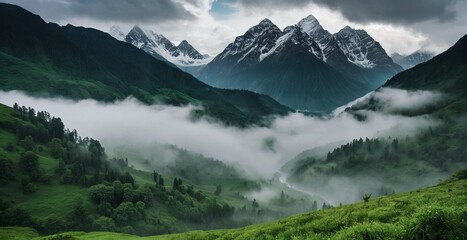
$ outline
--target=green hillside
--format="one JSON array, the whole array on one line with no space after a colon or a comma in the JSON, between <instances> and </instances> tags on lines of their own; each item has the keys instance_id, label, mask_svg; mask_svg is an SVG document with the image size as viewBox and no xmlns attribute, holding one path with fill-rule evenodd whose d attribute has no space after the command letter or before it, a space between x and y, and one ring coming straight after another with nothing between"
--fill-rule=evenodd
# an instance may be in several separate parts
<instances>
[{"instance_id":1,"label":"green hillside","mask_svg":"<svg viewBox=\"0 0 467 240\"><path fill-rule=\"evenodd\" d=\"M73 232L40 238L37 233L35 239L167 239L427 239L465 239L467 235L467 188L466 171L464 170L448 180L436 186L419 189L415 191L376 198L352 204L289 217L277 221L230 230L198 231L181 234L167 235L148 237L138 237L130 235L102 232ZM34 234L32 230L27 228L0 228L0 237L11 237L11 239L31 238Z\"/></svg>"},{"instance_id":2,"label":"green hillside","mask_svg":"<svg viewBox=\"0 0 467 240\"><path fill-rule=\"evenodd\" d=\"M17 6L0 3L0 57L0 90L21 90L36 96L61 96L77 100L89 98L109 102L125 98L131 95L143 102L149 104L161 103L179 106L190 104L204 106L203 111L194 113L194 117L205 115L219 119L228 124L244 126L254 123L262 124L265 116L286 114L289 110L269 97L246 91L225 90L212 88L179 69L164 62L155 59L141 50L130 44L116 40L108 34L94 29L73 26L69 25L61 27L52 23L47 24L39 17Z\"/></svg>"},{"instance_id":3,"label":"green hillside","mask_svg":"<svg viewBox=\"0 0 467 240\"><path fill-rule=\"evenodd\" d=\"M190 176L182 179L172 175L138 171L128 166L128 159L107 158L104 149L97 140L81 137L74 131L66 130L60 118L51 117L47 112L17 106L13 109L0 104L0 226L23 226L32 227L42 233L54 233L66 230L109 230L146 235L186 231L191 229L210 228L236 224L229 219L236 209L220 199L216 199L213 192L207 193L194 186L188 179L196 179L200 177L192 172L185 170ZM212 188L227 181L240 186L245 180L221 163L216 163L217 169L228 169L231 175L209 176L215 183L203 183ZM174 172L191 168L188 166L172 168ZM214 160L207 160L208 164L213 164ZM179 160L179 165L183 164L184 160ZM185 161L192 160L187 156ZM224 194L231 192L226 189Z\"/></svg>"},{"instance_id":4,"label":"green hillside","mask_svg":"<svg viewBox=\"0 0 467 240\"><path fill-rule=\"evenodd\" d=\"M170 162L149 161L139 154L138 150L130 147L121 149L126 157L110 158L97 140L80 137L76 131L66 130L60 118L52 117L49 113L15 105L13 109L0 104L0 226L15 226L32 227L42 234L51 234L66 231L111 231L136 234L142 236L182 232L199 229L209 229L238 227L286 216L292 214L311 210L311 205L303 204L314 200L308 196L292 190L277 182L262 180L253 181L246 178L235 169L217 160L179 149L175 146L160 146L160 150L169 151L176 157ZM268 202L254 200L247 197L248 193L260 190L264 187L277 191L277 197ZM138 165L147 171L136 170L132 165Z\"/></svg>"}]
</instances>

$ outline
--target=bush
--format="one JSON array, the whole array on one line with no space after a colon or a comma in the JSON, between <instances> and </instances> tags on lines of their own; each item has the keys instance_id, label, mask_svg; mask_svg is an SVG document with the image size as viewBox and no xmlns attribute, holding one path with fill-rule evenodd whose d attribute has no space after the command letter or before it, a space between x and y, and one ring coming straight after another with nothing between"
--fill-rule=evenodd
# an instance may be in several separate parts
<instances>
[{"instance_id":1,"label":"bush","mask_svg":"<svg viewBox=\"0 0 467 240\"><path fill-rule=\"evenodd\" d=\"M12 207L7 209L3 212L0 215L0 226L17 226L32 227L36 227L36 225L32 219L31 215L26 211L20 208L16 207Z\"/></svg>"},{"instance_id":2,"label":"bush","mask_svg":"<svg viewBox=\"0 0 467 240\"><path fill-rule=\"evenodd\" d=\"M43 223L44 232L48 233L46 234L51 234L61 232L65 230L66 228L66 223L64 219L55 215L49 215L45 221L44 225Z\"/></svg>"},{"instance_id":3,"label":"bush","mask_svg":"<svg viewBox=\"0 0 467 240\"><path fill-rule=\"evenodd\" d=\"M0 156L0 182L4 182L10 180L15 180L15 177L13 173L13 162L8 159L2 156Z\"/></svg>"},{"instance_id":4,"label":"bush","mask_svg":"<svg viewBox=\"0 0 467 240\"><path fill-rule=\"evenodd\" d=\"M457 211L451 208L431 207L427 207L422 209L417 213L415 215L409 223L405 232L404 239L422 239L426 240L463 239L467 239L467 232L464 230L467 229L467 223L461 219L461 211Z\"/></svg>"},{"instance_id":5,"label":"bush","mask_svg":"<svg viewBox=\"0 0 467 240\"><path fill-rule=\"evenodd\" d=\"M33 184L30 182L30 178L27 176L26 176L22 178L21 182L23 194L31 194L36 192L37 191L37 187Z\"/></svg>"},{"instance_id":6,"label":"bush","mask_svg":"<svg viewBox=\"0 0 467 240\"><path fill-rule=\"evenodd\" d=\"M9 152L13 152L17 149L16 148L14 144L10 142L11 143L7 143L4 147L5 150Z\"/></svg>"},{"instance_id":7,"label":"bush","mask_svg":"<svg viewBox=\"0 0 467 240\"><path fill-rule=\"evenodd\" d=\"M106 186L103 184L96 184L98 185L91 186L88 190L88 195L91 201L92 201L97 204L101 203L102 202L107 202L112 203L114 198L114 190L112 186Z\"/></svg>"},{"instance_id":8,"label":"bush","mask_svg":"<svg viewBox=\"0 0 467 240\"><path fill-rule=\"evenodd\" d=\"M93 226L94 229L100 231L114 232L116 229L115 223L114 222L112 218L111 218L103 216L100 217L94 221Z\"/></svg>"},{"instance_id":9,"label":"bush","mask_svg":"<svg viewBox=\"0 0 467 240\"><path fill-rule=\"evenodd\" d=\"M130 221L135 221L140 220L142 216L133 203L129 202L123 202L115 209L113 214L113 218L117 223L122 224L128 223Z\"/></svg>"},{"instance_id":10,"label":"bush","mask_svg":"<svg viewBox=\"0 0 467 240\"><path fill-rule=\"evenodd\" d=\"M31 180L37 180L39 179L41 174L40 175L38 156L34 153L30 151L27 151L21 155L19 163L22 170L31 177Z\"/></svg>"}]
</instances>

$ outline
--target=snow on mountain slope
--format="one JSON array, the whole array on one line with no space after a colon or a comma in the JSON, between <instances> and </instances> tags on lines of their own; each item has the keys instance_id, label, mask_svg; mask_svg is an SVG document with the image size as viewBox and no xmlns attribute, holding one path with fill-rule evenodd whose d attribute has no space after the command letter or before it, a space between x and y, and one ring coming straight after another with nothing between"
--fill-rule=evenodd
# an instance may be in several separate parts
<instances>
[{"instance_id":1,"label":"snow on mountain slope","mask_svg":"<svg viewBox=\"0 0 467 240\"><path fill-rule=\"evenodd\" d=\"M373 39L366 31L362 30L355 30L348 26L344 27L346 28L341 29L338 33L334 34L339 46L347 57L349 61L361 67L366 68L372 68L378 65L383 64L392 63L392 59L387 55L385 51L380 44Z\"/></svg>"},{"instance_id":2,"label":"snow on mountain slope","mask_svg":"<svg viewBox=\"0 0 467 240\"><path fill-rule=\"evenodd\" d=\"M135 25L126 36L124 40L143 50L157 58L161 58L178 66L184 67L199 66L209 63L212 58L208 55L203 55L197 51L197 50L184 39L177 47L171 41L161 34L158 34L152 31L143 31L140 27ZM118 39L121 35L115 30L119 28L112 27L110 31L111 35Z\"/></svg>"},{"instance_id":3,"label":"snow on mountain slope","mask_svg":"<svg viewBox=\"0 0 467 240\"><path fill-rule=\"evenodd\" d=\"M120 27L116 26L112 26L109 31L109 34L113 37L117 39L117 40L124 41L125 37L125 34L121 31Z\"/></svg>"},{"instance_id":4,"label":"snow on mountain slope","mask_svg":"<svg viewBox=\"0 0 467 240\"><path fill-rule=\"evenodd\" d=\"M432 52L421 50L419 50L411 54L405 56L397 54L393 54L392 58L397 64L401 65L404 69L408 69L414 67L414 66L427 61L434 57L435 54Z\"/></svg>"},{"instance_id":5,"label":"snow on mountain slope","mask_svg":"<svg viewBox=\"0 0 467 240\"><path fill-rule=\"evenodd\" d=\"M258 24L254 26L245 32L245 34L236 38L233 43L229 44L223 52L218 55L218 58L221 59L233 57L238 62L246 58L247 56L254 55L259 57L262 53L269 52L275 45L278 38L282 35L282 31L268 19L264 19Z\"/></svg>"}]
</instances>

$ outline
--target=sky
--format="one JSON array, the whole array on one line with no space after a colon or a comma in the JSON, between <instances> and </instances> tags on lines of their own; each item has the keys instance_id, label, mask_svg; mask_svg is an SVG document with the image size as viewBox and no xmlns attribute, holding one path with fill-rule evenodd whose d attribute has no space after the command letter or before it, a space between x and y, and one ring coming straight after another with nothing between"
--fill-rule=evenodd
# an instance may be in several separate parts
<instances>
[{"instance_id":1,"label":"sky","mask_svg":"<svg viewBox=\"0 0 467 240\"><path fill-rule=\"evenodd\" d=\"M230 42L263 19L268 18L280 28L295 24L300 20L311 14L317 18L323 27L331 33L335 33L347 25L357 29L364 29L391 54L396 52L402 54L409 54L420 49L428 50L440 53L452 45L467 32L467 0L381 0L377 1L357 0L184 0L0 0L0 1L16 4L40 16L47 22L53 22L63 25L69 24L95 28L108 32L111 26L119 26L125 34L135 25L162 34L176 44L185 39L201 52L214 56L220 53Z\"/></svg>"}]
</instances>

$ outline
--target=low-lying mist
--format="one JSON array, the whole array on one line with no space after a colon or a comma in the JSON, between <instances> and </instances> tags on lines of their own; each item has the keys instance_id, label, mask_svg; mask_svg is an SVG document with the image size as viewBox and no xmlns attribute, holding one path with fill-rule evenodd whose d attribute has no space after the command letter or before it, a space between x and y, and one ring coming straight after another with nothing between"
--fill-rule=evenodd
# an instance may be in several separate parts
<instances>
[{"instance_id":1,"label":"low-lying mist","mask_svg":"<svg viewBox=\"0 0 467 240\"><path fill-rule=\"evenodd\" d=\"M229 127L202 119L195 122L191 121L189 116L194 106L179 107L158 105L148 106L131 97L111 104L106 104L91 100L74 101L61 98L36 98L17 91L0 92L0 102L10 106L16 102L21 105L30 106L37 110L45 110L56 116L61 117L67 128L76 129L81 136L87 136L100 140L110 156L122 146L132 146L152 152L156 144L166 144L175 145L181 148L223 161L242 170L251 177L271 177L283 164L305 150L322 145L345 142L357 138L373 137L383 135L408 135L420 128L428 127L432 122L427 116L405 117L373 112L368 112L366 121L357 121L351 115L343 112L327 120L305 116L299 113L293 113L287 116L276 118L270 127L253 127L244 129ZM373 94L383 94L390 107L412 106L417 107L440 100L429 92L421 92L414 94L401 90L390 89Z\"/></svg>"}]
</instances>

